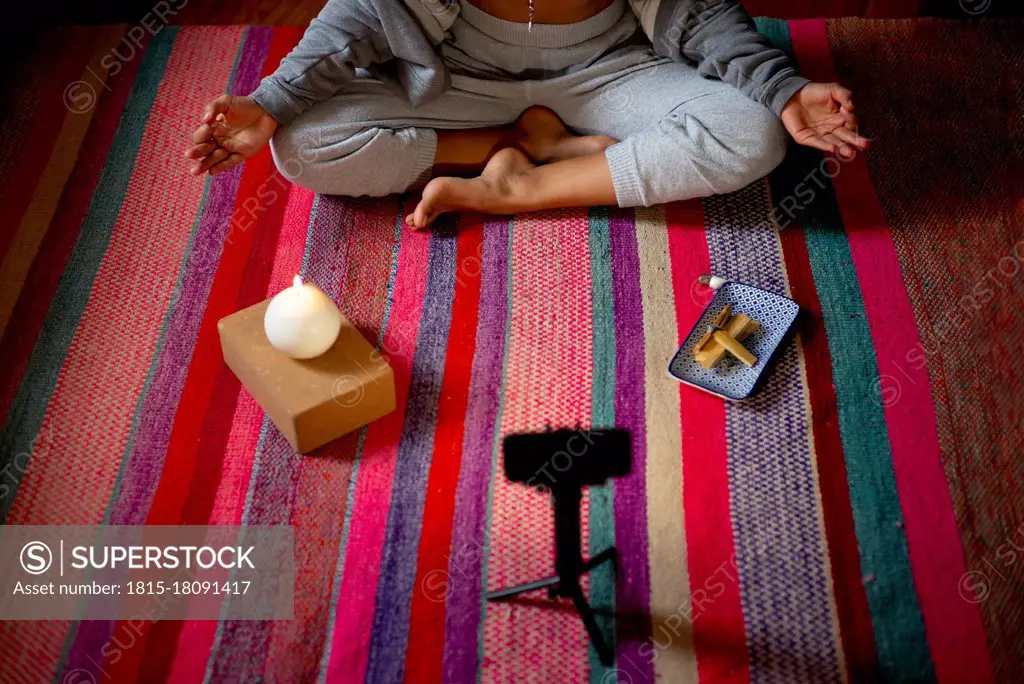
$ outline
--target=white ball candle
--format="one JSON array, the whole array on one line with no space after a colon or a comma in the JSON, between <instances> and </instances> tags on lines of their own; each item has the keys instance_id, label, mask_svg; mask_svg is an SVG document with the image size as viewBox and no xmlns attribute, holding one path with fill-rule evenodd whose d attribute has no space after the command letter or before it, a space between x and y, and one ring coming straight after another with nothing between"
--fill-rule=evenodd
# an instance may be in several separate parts
<instances>
[{"instance_id":1,"label":"white ball candle","mask_svg":"<svg viewBox=\"0 0 1024 684\"><path fill-rule=\"evenodd\" d=\"M323 354L336 340L340 330L342 317L336 305L314 284L305 284L297 274L293 286L285 289L271 300L265 312L264 321L265 333L272 346L291 358L300 359L309 359Z\"/></svg>"}]
</instances>

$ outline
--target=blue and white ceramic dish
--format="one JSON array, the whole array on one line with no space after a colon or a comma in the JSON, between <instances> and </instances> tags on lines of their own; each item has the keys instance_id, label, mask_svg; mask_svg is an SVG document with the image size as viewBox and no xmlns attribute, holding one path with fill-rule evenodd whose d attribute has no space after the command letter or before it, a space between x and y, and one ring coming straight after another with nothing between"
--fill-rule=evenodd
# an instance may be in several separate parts
<instances>
[{"instance_id":1,"label":"blue and white ceramic dish","mask_svg":"<svg viewBox=\"0 0 1024 684\"><path fill-rule=\"evenodd\" d=\"M686 338L669 365L669 373L680 381L725 398L736 400L746 399L751 395L762 373L781 344L797 317L800 308L792 299L752 286L735 282L726 282L716 293ZM712 369L705 369L694 358L693 349L712 324L715 318L726 305L731 305L734 314L744 313L760 323L760 328L742 343L759 359L751 369L729 355Z\"/></svg>"}]
</instances>

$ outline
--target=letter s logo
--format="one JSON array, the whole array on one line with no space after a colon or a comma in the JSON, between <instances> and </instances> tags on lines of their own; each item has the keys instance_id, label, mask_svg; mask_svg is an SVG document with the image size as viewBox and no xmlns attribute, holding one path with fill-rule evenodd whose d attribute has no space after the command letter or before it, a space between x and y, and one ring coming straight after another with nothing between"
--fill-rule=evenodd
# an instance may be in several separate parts
<instances>
[{"instance_id":1,"label":"letter s logo","mask_svg":"<svg viewBox=\"0 0 1024 684\"><path fill-rule=\"evenodd\" d=\"M52 564L52 553L47 545L38 541L33 541L28 543L21 549L20 560L24 570L30 574L35 575L39 575L47 571Z\"/></svg>"}]
</instances>

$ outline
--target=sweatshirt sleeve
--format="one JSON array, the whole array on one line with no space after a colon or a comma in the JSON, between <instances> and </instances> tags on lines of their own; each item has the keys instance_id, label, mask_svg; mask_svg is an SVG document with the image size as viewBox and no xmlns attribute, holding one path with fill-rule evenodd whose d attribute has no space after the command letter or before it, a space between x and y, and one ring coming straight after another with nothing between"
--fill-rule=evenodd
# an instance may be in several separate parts
<instances>
[{"instance_id":1,"label":"sweatshirt sleeve","mask_svg":"<svg viewBox=\"0 0 1024 684\"><path fill-rule=\"evenodd\" d=\"M437 51L429 36L404 3L393 0L329 0L318 16L313 20L296 47L284 58L276 71L264 79L250 96L282 125L287 125L297 116L318 102L328 99L355 77L355 70L397 59L403 62L403 73L414 73L410 83L402 83L413 90L423 83L414 75L419 68L428 71L437 70L439 63Z\"/></svg>"},{"instance_id":2,"label":"sweatshirt sleeve","mask_svg":"<svg viewBox=\"0 0 1024 684\"><path fill-rule=\"evenodd\" d=\"M766 38L758 32L746 11L734 0L631 0L644 28L659 54L676 59L696 62L700 74L715 77L735 87L752 99L766 106L779 116L790 97L810 81L801 77L785 53L770 46Z\"/></svg>"}]
</instances>

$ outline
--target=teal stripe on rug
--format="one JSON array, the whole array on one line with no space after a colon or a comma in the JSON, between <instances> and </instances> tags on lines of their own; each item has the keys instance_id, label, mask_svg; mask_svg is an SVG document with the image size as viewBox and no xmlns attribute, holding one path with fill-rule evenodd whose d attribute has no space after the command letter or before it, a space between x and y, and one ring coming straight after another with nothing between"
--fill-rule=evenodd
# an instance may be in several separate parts
<instances>
[{"instance_id":1,"label":"teal stripe on rug","mask_svg":"<svg viewBox=\"0 0 1024 684\"><path fill-rule=\"evenodd\" d=\"M832 363L839 422L861 562L876 641L881 673L885 682L933 681L934 674L920 609L914 587L905 536L891 521L902 519L883 407L870 390L878 376L877 360L848 243L836 200L829 184L802 217L810 263L818 293Z\"/></svg>"},{"instance_id":2,"label":"teal stripe on rug","mask_svg":"<svg viewBox=\"0 0 1024 684\"><path fill-rule=\"evenodd\" d=\"M776 48L782 50L792 57L792 50L789 35L788 25L786 20L762 17L758 17L754 19L757 30L766 37L771 45Z\"/></svg>"},{"instance_id":3,"label":"teal stripe on rug","mask_svg":"<svg viewBox=\"0 0 1024 684\"><path fill-rule=\"evenodd\" d=\"M140 143L179 29L167 28L155 35L146 51L108 155L105 166L94 193L78 239L63 272L20 386L9 411L0 439L0 472L8 467L19 454L32 454L34 441L39 431L68 349L87 304L92 284L107 249L133 170ZM10 492L0 502L0 522L5 521L16 495L19 482L10 483Z\"/></svg>"},{"instance_id":4,"label":"teal stripe on rug","mask_svg":"<svg viewBox=\"0 0 1024 684\"><path fill-rule=\"evenodd\" d=\"M934 681L935 677L911 571L905 536L891 521L902 519L884 412L874 392L879 374L876 355L842 217L829 176L819 171L822 153L794 145L784 165L771 178L776 207L779 198L791 194L801 182L816 195L801 216L811 267L820 302L832 365L840 428L861 565L878 653L880 676L883 681L904 682ZM785 21L758 19L757 26L775 46L792 55L788 26Z\"/></svg>"},{"instance_id":5,"label":"teal stripe on rug","mask_svg":"<svg viewBox=\"0 0 1024 684\"><path fill-rule=\"evenodd\" d=\"M615 422L615 386L616 356L609 219L608 207L590 209L588 218L590 242L592 291L593 333L592 428L612 428ZM614 482L610 479L604 485L589 488L589 556L593 556L615 544L614 506ZM590 572L590 601L597 614L598 622L610 643L615 637L615 580L613 564L605 563ZM608 682L615 667L607 668L601 663L592 644L589 649L590 681L594 684Z\"/></svg>"}]
</instances>

